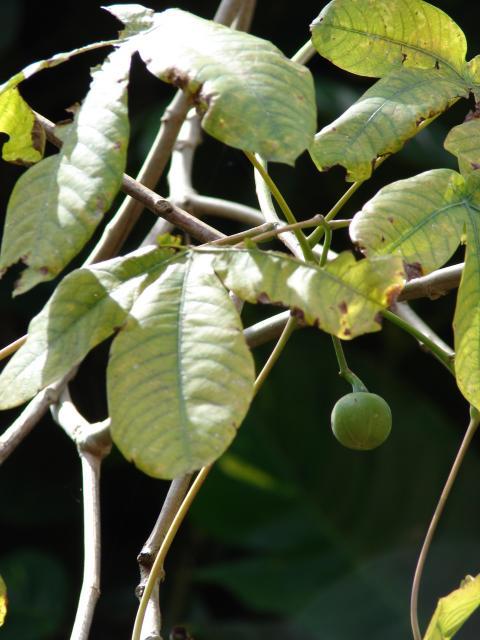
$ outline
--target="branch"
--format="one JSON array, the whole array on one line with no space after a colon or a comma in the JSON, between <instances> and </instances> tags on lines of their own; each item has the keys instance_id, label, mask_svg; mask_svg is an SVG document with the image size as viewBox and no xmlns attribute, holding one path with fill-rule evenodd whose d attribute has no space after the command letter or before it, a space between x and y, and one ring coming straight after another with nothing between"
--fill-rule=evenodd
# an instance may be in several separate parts
<instances>
[{"instance_id":1,"label":"branch","mask_svg":"<svg viewBox=\"0 0 480 640\"><path fill-rule=\"evenodd\" d=\"M399 297L400 301L412 300L419 298L426 297L433 300L446 294L452 289L459 286L464 266L464 262L437 270L425 276L413 279L406 284Z\"/></svg>"},{"instance_id":2,"label":"branch","mask_svg":"<svg viewBox=\"0 0 480 640\"><path fill-rule=\"evenodd\" d=\"M102 459L111 451L111 440L108 426L110 421L93 424L87 422L72 403L67 386L63 390L59 403L52 408L52 414L55 420L64 430L77 446L82 468L83 505L84 521L84 568L81 592L70 640L88 640L94 612L100 593L101 541L100 494L100 475Z\"/></svg>"},{"instance_id":3,"label":"branch","mask_svg":"<svg viewBox=\"0 0 480 640\"><path fill-rule=\"evenodd\" d=\"M189 210L196 216L203 215L208 215L237 221L247 225L255 226L261 224L265 219L261 212L257 209L239 203L202 195L195 193L191 193L188 197L185 206Z\"/></svg>"},{"instance_id":4,"label":"branch","mask_svg":"<svg viewBox=\"0 0 480 640\"><path fill-rule=\"evenodd\" d=\"M203 242L207 242L225 236L223 234L212 227L194 218L192 215L171 203L157 194L153 191L128 175L124 173L122 181L122 190L136 200L153 213L167 220L176 226L186 231L194 237ZM57 146L61 147L61 142L54 133L55 125L47 119L39 114L36 114L37 119L44 128L48 139ZM98 259L98 255L106 253L101 242L94 250L95 257ZM90 264L93 260L93 255L86 260Z\"/></svg>"},{"instance_id":5,"label":"branch","mask_svg":"<svg viewBox=\"0 0 480 640\"><path fill-rule=\"evenodd\" d=\"M50 406L58 401L59 396L63 387L76 373L76 367L61 380L47 387L33 398L26 407L9 428L6 429L0 438L0 465L5 461L16 448L31 431L45 414Z\"/></svg>"},{"instance_id":6,"label":"branch","mask_svg":"<svg viewBox=\"0 0 480 640\"><path fill-rule=\"evenodd\" d=\"M192 474L188 474L172 481L158 518L150 535L137 558L140 570L140 582L136 589L136 593L139 598L142 596L152 568L155 558L179 508L188 490ZM149 640L161 640L161 614L159 602L159 582L157 582L147 605L144 622L142 628L142 636Z\"/></svg>"}]
</instances>

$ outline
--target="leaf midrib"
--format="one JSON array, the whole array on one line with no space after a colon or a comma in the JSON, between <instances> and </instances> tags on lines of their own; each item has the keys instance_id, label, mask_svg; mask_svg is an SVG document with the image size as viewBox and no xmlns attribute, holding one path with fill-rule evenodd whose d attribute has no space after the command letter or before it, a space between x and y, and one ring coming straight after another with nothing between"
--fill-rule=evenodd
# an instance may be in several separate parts
<instances>
[{"instance_id":1,"label":"leaf midrib","mask_svg":"<svg viewBox=\"0 0 480 640\"><path fill-rule=\"evenodd\" d=\"M324 26L354 34L382 41L391 44L406 48L429 57L433 60L441 63L455 72L455 74L463 80L465 80L464 76L449 61L442 57L432 53L419 47L394 38L390 38L377 34L373 34L366 31L361 31L360 29L350 28L342 25L326 24ZM399 66L403 65L399 61Z\"/></svg>"}]
</instances>

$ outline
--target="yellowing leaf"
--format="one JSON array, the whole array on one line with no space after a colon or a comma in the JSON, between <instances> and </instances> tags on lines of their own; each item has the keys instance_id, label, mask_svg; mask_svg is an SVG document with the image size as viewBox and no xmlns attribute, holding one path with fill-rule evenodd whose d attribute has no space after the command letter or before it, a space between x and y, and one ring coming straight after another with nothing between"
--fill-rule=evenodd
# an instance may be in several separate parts
<instances>
[{"instance_id":1,"label":"yellowing leaf","mask_svg":"<svg viewBox=\"0 0 480 640\"><path fill-rule=\"evenodd\" d=\"M45 134L42 127L36 122L33 112L20 95L17 89L13 88L0 94L0 131L7 134L10 139L3 145L2 152L3 159L9 162L21 164L30 164L39 161L43 156L45 141Z\"/></svg>"},{"instance_id":2,"label":"yellowing leaf","mask_svg":"<svg viewBox=\"0 0 480 640\"><path fill-rule=\"evenodd\" d=\"M3 626L6 617L7 611L7 605L8 601L7 596L7 588L5 583L2 577L0 575L0 627Z\"/></svg>"},{"instance_id":3,"label":"yellowing leaf","mask_svg":"<svg viewBox=\"0 0 480 640\"><path fill-rule=\"evenodd\" d=\"M312 25L312 41L319 53L341 68L360 75L375 77L382 77L400 65L420 69L449 69L463 77L467 47L464 33L449 16L435 6L421 0L332 0L322 11Z\"/></svg>"},{"instance_id":4,"label":"yellowing leaf","mask_svg":"<svg viewBox=\"0 0 480 640\"><path fill-rule=\"evenodd\" d=\"M219 251L215 263L215 269L227 288L233 291L241 298L252 303L269 302L289 307L308 324L316 326L343 339L350 339L367 332L380 331L379 312L393 302L403 286L404 274L401 259L362 260L357 262L351 252L344 252L336 259L323 268L294 259L279 253L261 251L257 249L230 249Z\"/></svg>"},{"instance_id":5,"label":"yellowing leaf","mask_svg":"<svg viewBox=\"0 0 480 640\"><path fill-rule=\"evenodd\" d=\"M473 171L480 168L480 120L475 118L450 129L443 146L450 152L458 158L459 166L462 174L466 176Z\"/></svg>"},{"instance_id":6,"label":"yellowing leaf","mask_svg":"<svg viewBox=\"0 0 480 640\"><path fill-rule=\"evenodd\" d=\"M451 640L453 637L480 604L480 574L474 578L467 576L459 588L448 595L439 599L436 609L424 637L424 640Z\"/></svg>"}]
</instances>

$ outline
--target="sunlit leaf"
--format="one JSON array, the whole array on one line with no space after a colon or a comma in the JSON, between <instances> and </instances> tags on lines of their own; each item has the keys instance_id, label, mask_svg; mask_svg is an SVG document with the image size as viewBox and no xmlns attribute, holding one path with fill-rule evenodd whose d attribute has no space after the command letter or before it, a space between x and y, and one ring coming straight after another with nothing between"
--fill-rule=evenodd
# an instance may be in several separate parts
<instances>
[{"instance_id":1,"label":"sunlit leaf","mask_svg":"<svg viewBox=\"0 0 480 640\"><path fill-rule=\"evenodd\" d=\"M320 170L325 170L335 165L344 166L347 171L347 179L352 181L368 179L372 173L375 161L380 157L394 153L401 149L406 141L416 135L422 122L444 111L460 97L468 97L469 89L450 69L434 70L424 70L400 68L379 81L337 119L317 133L313 143L309 150L313 160Z\"/></svg>"},{"instance_id":2,"label":"sunlit leaf","mask_svg":"<svg viewBox=\"0 0 480 640\"><path fill-rule=\"evenodd\" d=\"M448 595L439 599L436 609L424 637L424 640L450 640L459 630L480 604L480 576L473 577L467 576L459 588Z\"/></svg>"},{"instance_id":3,"label":"sunlit leaf","mask_svg":"<svg viewBox=\"0 0 480 640\"><path fill-rule=\"evenodd\" d=\"M37 162L42 158L45 144L45 133L36 121L33 112L20 95L17 89L13 88L0 94L0 132L5 133L9 136L9 140L3 145L2 152L3 159L9 162L21 164L28 164Z\"/></svg>"},{"instance_id":4,"label":"sunlit leaf","mask_svg":"<svg viewBox=\"0 0 480 640\"><path fill-rule=\"evenodd\" d=\"M126 323L113 342L107 375L112 437L123 454L143 471L155 477L170 478L198 469L219 457L230 443L245 415L253 395L254 370L252 357L244 339L240 319L231 299L210 266L211 256L189 253L171 264L158 279L145 289L133 305Z\"/></svg>"},{"instance_id":5,"label":"sunlit leaf","mask_svg":"<svg viewBox=\"0 0 480 640\"><path fill-rule=\"evenodd\" d=\"M319 53L341 68L360 75L375 77L382 77L400 65L423 69L449 69L463 76L467 46L464 33L443 11L421 0L333 0L322 11L312 25L312 41Z\"/></svg>"},{"instance_id":6,"label":"sunlit leaf","mask_svg":"<svg viewBox=\"0 0 480 640\"><path fill-rule=\"evenodd\" d=\"M444 145L446 149L458 158L459 166L462 174L466 176L473 171L480 168L480 121L475 118L471 120L452 128L446 137Z\"/></svg>"},{"instance_id":7,"label":"sunlit leaf","mask_svg":"<svg viewBox=\"0 0 480 640\"><path fill-rule=\"evenodd\" d=\"M56 155L49 157L30 168L16 183L8 205L0 259L1 270L21 259L28 267L23 273L15 292L22 293L38 283L54 278L84 246L101 220L104 213L109 207L120 186L125 165L129 126L126 97L131 52L125 46L110 55L102 66L94 70L90 91L75 116L73 123L57 128L57 134L63 141L62 149Z\"/></svg>"},{"instance_id":8,"label":"sunlit leaf","mask_svg":"<svg viewBox=\"0 0 480 640\"><path fill-rule=\"evenodd\" d=\"M172 254L170 250L150 247L116 259L74 271L61 282L44 308L30 323L26 342L12 358L0 375L0 408L3 409L17 405L29 399L38 391L61 377L83 358L94 347L108 337L123 324L136 297L161 271Z\"/></svg>"},{"instance_id":9,"label":"sunlit leaf","mask_svg":"<svg viewBox=\"0 0 480 640\"><path fill-rule=\"evenodd\" d=\"M455 369L458 386L468 401L476 407L480 406L480 255L478 248L480 203L480 177L477 171L473 171L465 178L457 172L447 169L440 169L427 172L406 180L398 181L380 190L355 216L350 228L351 239L361 246L369 256L398 254L404 259L409 276L414 277L430 272L444 265L453 254L462 240L466 229L466 263L459 289L454 321L455 345Z\"/></svg>"},{"instance_id":10,"label":"sunlit leaf","mask_svg":"<svg viewBox=\"0 0 480 640\"><path fill-rule=\"evenodd\" d=\"M350 228L350 238L362 247L367 255L384 255L394 253L399 254L412 269L411 275L422 275L440 267L451 257L460 242L465 220L465 180L455 171L448 169L439 169L426 172L408 179L395 182L381 189L355 216Z\"/></svg>"},{"instance_id":11,"label":"sunlit leaf","mask_svg":"<svg viewBox=\"0 0 480 640\"><path fill-rule=\"evenodd\" d=\"M350 339L367 332L377 331L381 328L378 312L392 303L402 288L404 279L403 267L400 260L385 259L356 262L351 252L345 252L323 268L302 262L279 253L262 251L255 249L233 249L221 251L215 261L215 269L226 286L241 298L252 303L269 302L289 307L308 324L316 326L341 338Z\"/></svg>"},{"instance_id":12,"label":"sunlit leaf","mask_svg":"<svg viewBox=\"0 0 480 640\"><path fill-rule=\"evenodd\" d=\"M244 150L261 153L266 159L292 163L301 152L309 146L315 132L316 114L313 81L310 72L305 66L291 62L270 42L200 18L180 10L172 9L155 15L155 28L139 37L138 49L149 70L155 75L184 89L194 99L197 109L202 115L202 126L209 134L227 144Z\"/></svg>"},{"instance_id":13,"label":"sunlit leaf","mask_svg":"<svg viewBox=\"0 0 480 640\"><path fill-rule=\"evenodd\" d=\"M8 602L7 595L7 588L5 582L0 574L0 627L3 626L7 613L7 606Z\"/></svg>"},{"instance_id":14,"label":"sunlit leaf","mask_svg":"<svg viewBox=\"0 0 480 640\"><path fill-rule=\"evenodd\" d=\"M139 4L117 4L101 7L113 15L125 25L125 29L120 32L119 36L123 38L129 37L137 34L152 27L154 23L154 11Z\"/></svg>"}]
</instances>

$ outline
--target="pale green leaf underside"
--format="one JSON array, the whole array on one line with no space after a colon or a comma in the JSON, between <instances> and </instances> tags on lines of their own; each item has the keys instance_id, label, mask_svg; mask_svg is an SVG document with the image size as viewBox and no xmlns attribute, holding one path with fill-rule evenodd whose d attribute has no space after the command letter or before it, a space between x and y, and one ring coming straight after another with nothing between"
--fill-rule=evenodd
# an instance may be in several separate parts
<instances>
[{"instance_id":1,"label":"pale green leaf underside","mask_svg":"<svg viewBox=\"0 0 480 640\"><path fill-rule=\"evenodd\" d=\"M347 171L347 179L353 181L368 179L372 173L375 161L380 157L394 153L401 149L406 141L417 134L420 123L444 111L459 97L468 97L468 89L451 70L427 70L400 68L377 82L355 103L335 121L324 128L317 134L309 151L319 170L325 170L335 165L343 166Z\"/></svg>"},{"instance_id":2,"label":"pale green leaf underside","mask_svg":"<svg viewBox=\"0 0 480 640\"><path fill-rule=\"evenodd\" d=\"M480 575L473 578L468 576L463 582L460 588L452 592L448 595L439 599L436 609L424 637L424 640L450 640L459 630L480 604Z\"/></svg>"},{"instance_id":3,"label":"pale green leaf underside","mask_svg":"<svg viewBox=\"0 0 480 640\"><path fill-rule=\"evenodd\" d=\"M258 152L268 160L292 163L300 153L309 146L315 131L316 111L312 76L306 67L289 61L271 42L205 20L180 10L172 9L155 15L155 29L138 37L138 49L149 70L161 79L181 87L194 97L197 108L203 116L201 125L210 135L231 146L252 152Z\"/></svg>"},{"instance_id":4,"label":"pale green leaf underside","mask_svg":"<svg viewBox=\"0 0 480 640\"><path fill-rule=\"evenodd\" d=\"M403 63L405 67L429 69L437 67L453 70L463 77L467 47L464 33L443 11L421 0L333 0L322 11L312 25L312 41L319 53L341 68L356 74L373 77L382 77Z\"/></svg>"},{"instance_id":5,"label":"pale green leaf underside","mask_svg":"<svg viewBox=\"0 0 480 640\"><path fill-rule=\"evenodd\" d=\"M144 472L155 477L170 478L196 470L218 458L230 443L245 415L253 395L254 370L252 357L243 337L240 319L228 294L211 268L209 255L190 254L173 264L139 296L132 308L127 323L113 342L107 375L112 437L123 454Z\"/></svg>"},{"instance_id":6,"label":"pale green leaf underside","mask_svg":"<svg viewBox=\"0 0 480 640\"><path fill-rule=\"evenodd\" d=\"M256 249L223 250L215 261L215 269L226 286L244 300L254 303L261 301L289 307L308 324L317 326L325 331L344 339L350 339L367 332L379 331L381 327L377 313L391 304L403 287L404 275L401 259L362 260L357 263L351 253L346 252L323 268L304 263L279 253L260 251Z\"/></svg>"},{"instance_id":7,"label":"pale green leaf underside","mask_svg":"<svg viewBox=\"0 0 480 640\"><path fill-rule=\"evenodd\" d=\"M377 256L397 254L402 257L414 277L429 272L443 266L453 254L461 241L465 228L467 246L466 263L459 289L454 321L455 345L455 369L458 386L468 401L476 407L480 407L480 227L478 220L480 213L480 179L475 171L466 178L454 171L445 168L427 172L406 180L396 182L380 190L354 218L349 230L352 240L360 245L369 256Z\"/></svg>"},{"instance_id":8,"label":"pale green leaf underside","mask_svg":"<svg viewBox=\"0 0 480 640\"><path fill-rule=\"evenodd\" d=\"M451 129L446 138L444 144L445 149L457 157L462 174L466 176L474 170L480 169L480 121L477 119L473 119Z\"/></svg>"},{"instance_id":9,"label":"pale green leaf underside","mask_svg":"<svg viewBox=\"0 0 480 640\"><path fill-rule=\"evenodd\" d=\"M107 338L124 323L134 301L141 291L161 272L171 255L170 249L142 249L126 256L74 271L61 282L44 308L30 323L26 342L12 358L0 375L0 409L10 408L28 400L40 390L60 378L84 358L91 349Z\"/></svg>"},{"instance_id":10,"label":"pale green leaf underside","mask_svg":"<svg viewBox=\"0 0 480 640\"><path fill-rule=\"evenodd\" d=\"M379 81L337 119L319 132L309 150L313 160L321 172L335 165L339 165L347 169L347 181L365 180L371 176L375 161L380 157L394 153L403 147L406 141L416 135L422 122L444 111L460 96L468 97L468 90L451 71L408 69L401 68Z\"/></svg>"},{"instance_id":11,"label":"pale green leaf underside","mask_svg":"<svg viewBox=\"0 0 480 640\"><path fill-rule=\"evenodd\" d=\"M457 172L447 169L438 169L423 173L408 179L395 182L382 189L356 214L350 227L350 236L352 241L360 245L368 255L385 255L395 253L401 255L405 262L413 266L417 275L428 273L442 266L452 255L458 246L463 230L466 213L465 181Z\"/></svg>"},{"instance_id":12,"label":"pale green leaf underside","mask_svg":"<svg viewBox=\"0 0 480 640\"><path fill-rule=\"evenodd\" d=\"M84 246L108 209L120 186L125 164L129 127L126 97L131 54L127 48L120 48L110 55L100 69L94 71L90 90L71 124L58 128L57 135L63 139L63 145L59 153L40 162L29 169L17 182L9 200L0 258L0 270L22 259L28 267L23 273L15 292L21 293L38 283L55 277Z\"/></svg>"},{"instance_id":13,"label":"pale green leaf underside","mask_svg":"<svg viewBox=\"0 0 480 640\"><path fill-rule=\"evenodd\" d=\"M127 27L119 33L120 37L125 38L142 32L152 27L154 20L154 11L139 4L117 4L101 7L113 15Z\"/></svg>"},{"instance_id":14,"label":"pale green leaf underside","mask_svg":"<svg viewBox=\"0 0 480 640\"><path fill-rule=\"evenodd\" d=\"M28 164L38 162L43 156L45 141L45 134L42 128L37 124L32 110L20 95L17 89L13 88L0 94L0 132L5 133L9 136L9 140L2 147L2 158L8 162L22 164Z\"/></svg>"}]
</instances>

